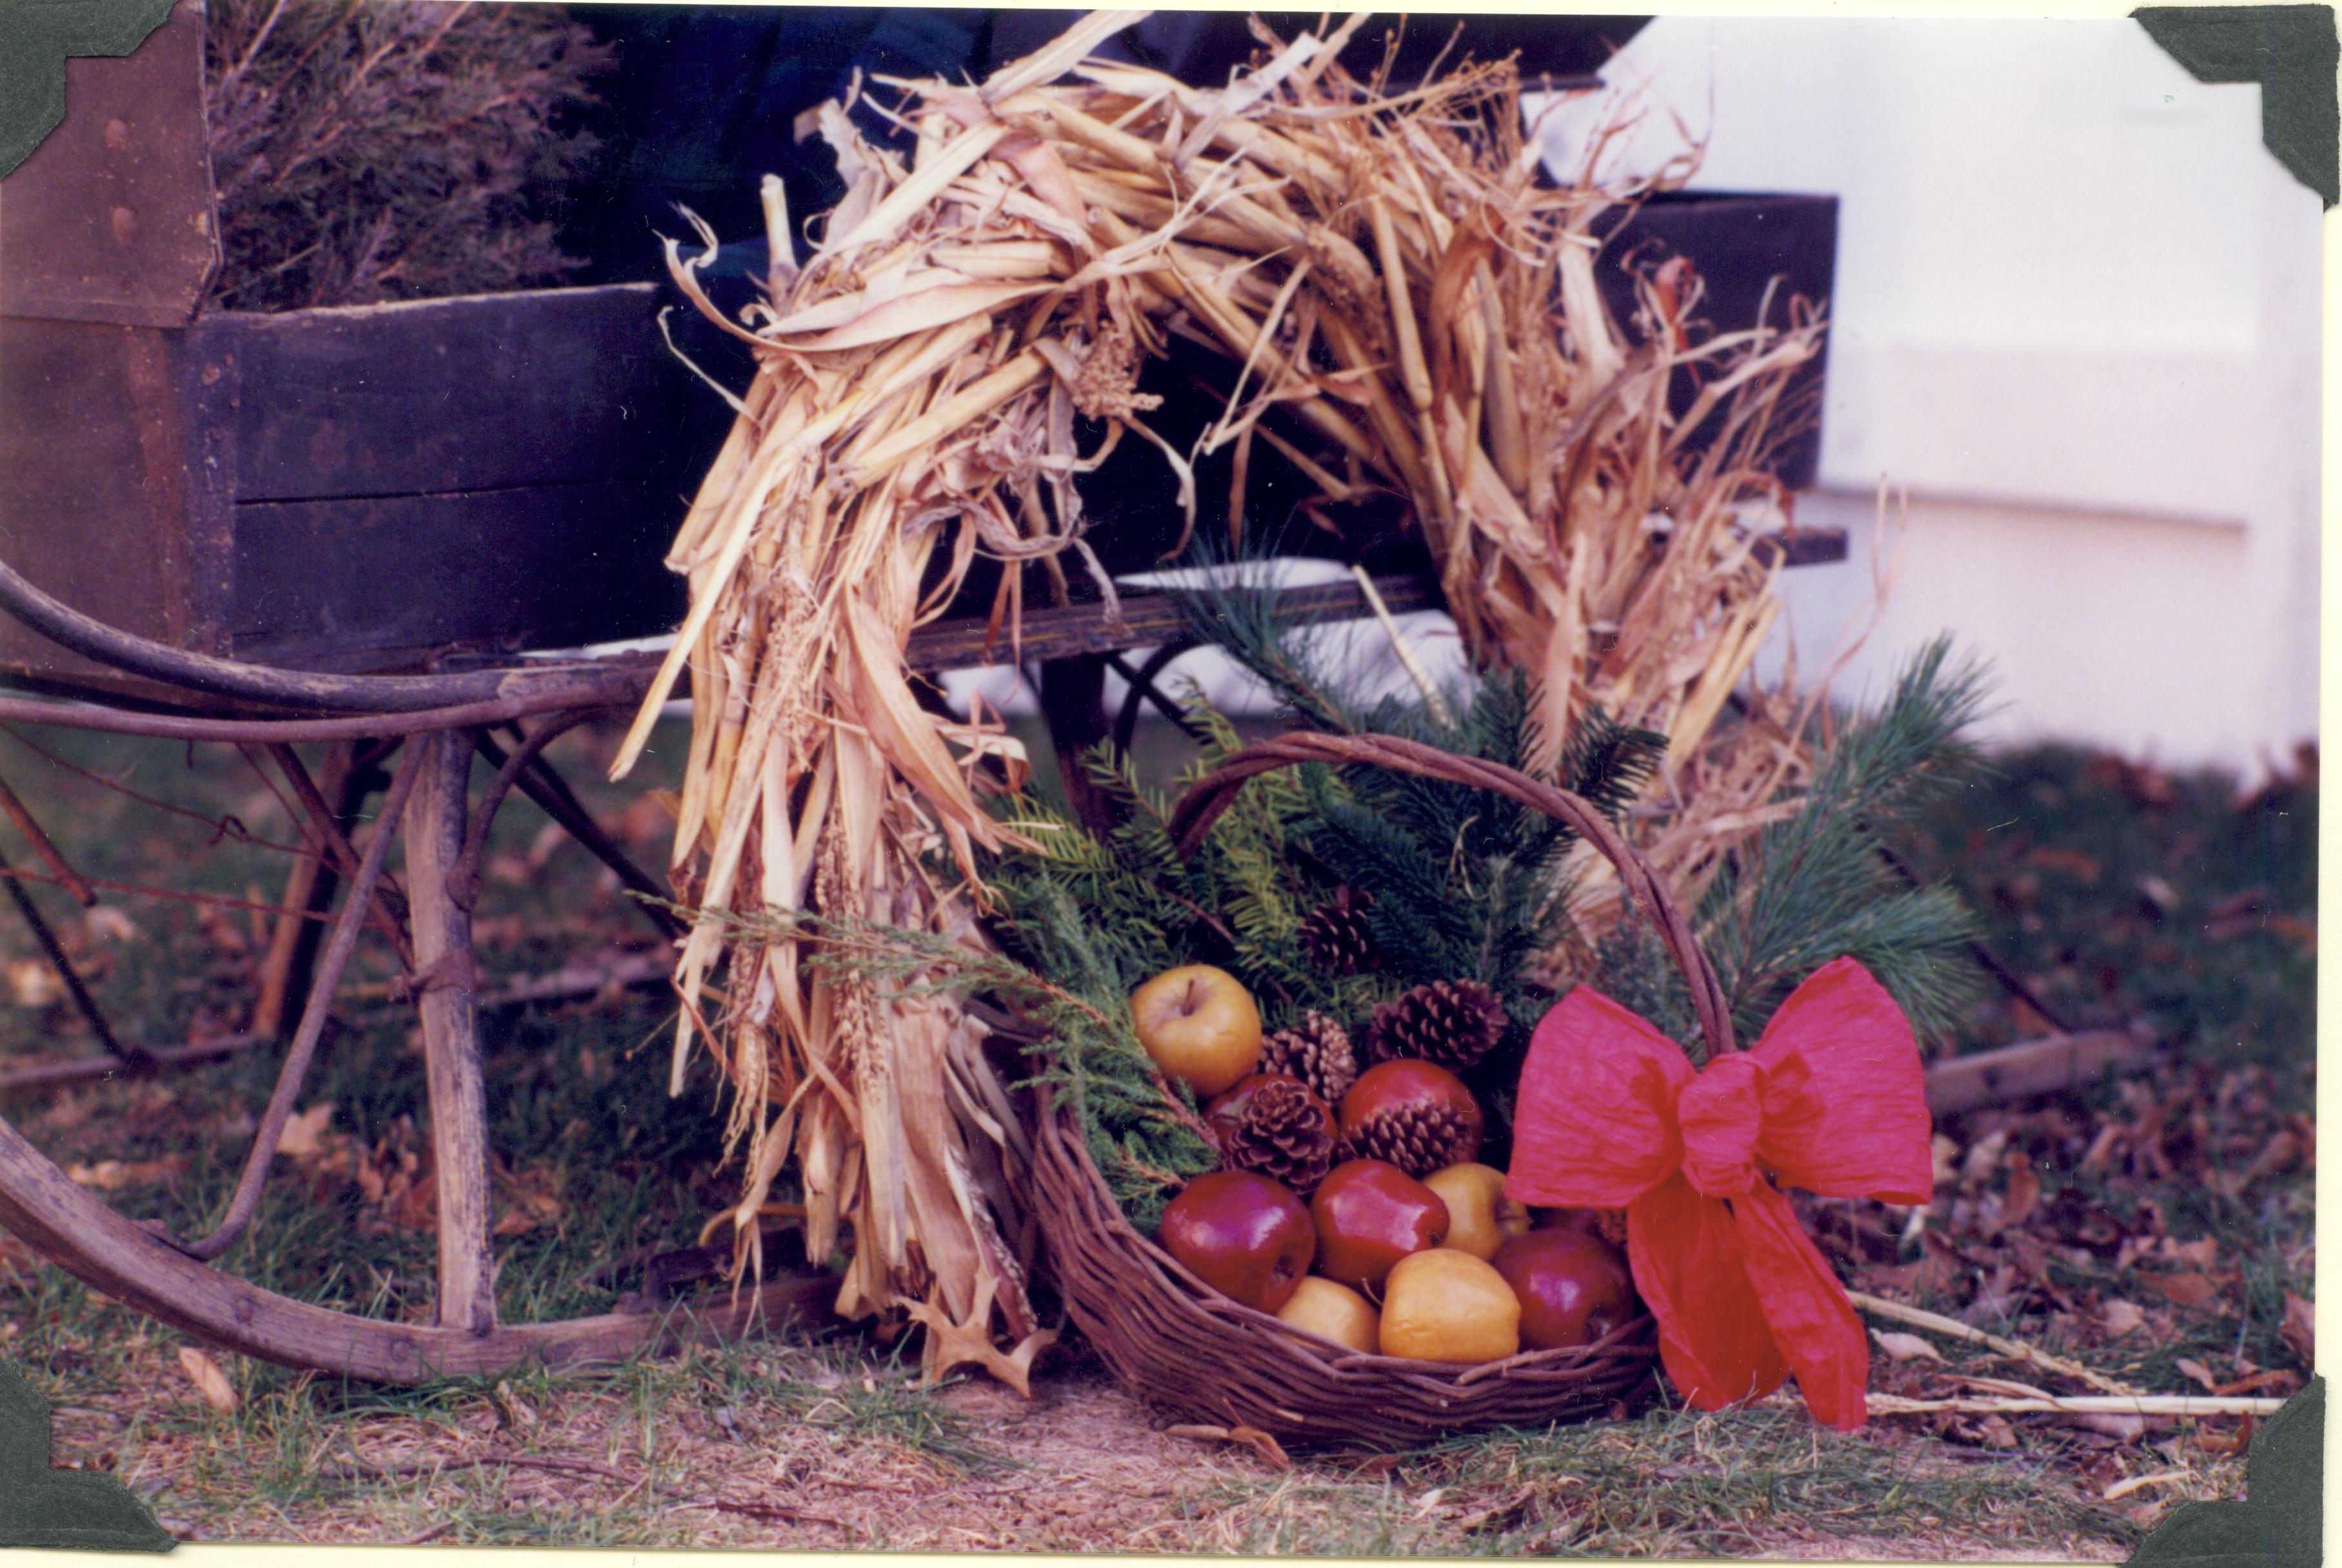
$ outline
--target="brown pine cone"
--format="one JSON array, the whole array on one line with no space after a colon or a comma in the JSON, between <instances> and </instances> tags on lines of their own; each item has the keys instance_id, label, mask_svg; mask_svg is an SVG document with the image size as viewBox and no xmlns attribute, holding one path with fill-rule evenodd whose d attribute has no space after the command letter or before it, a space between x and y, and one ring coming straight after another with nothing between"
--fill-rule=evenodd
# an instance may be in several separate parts
<instances>
[{"instance_id":1,"label":"brown pine cone","mask_svg":"<svg viewBox=\"0 0 2342 1568\"><path fill-rule=\"evenodd\" d=\"M1406 1059L1424 1060L1461 1073L1496 1048L1508 1023L1503 1005L1491 989L1475 980L1436 981L1417 986L1375 1008L1365 1033L1367 1056L1375 1062Z\"/></svg>"},{"instance_id":2,"label":"brown pine cone","mask_svg":"<svg viewBox=\"0 0 2342 1568\"><path fill-rule=\"evenodd\" d=\"M1252 1172L1280 1183L1306 1199L1333 1164L1336 1123L1329 1106L1296 1079L1279 1074L1256 1074L1214 1101L1205 1116L1220 1138L1224 1165L1230 1169Z\"/></svg>"},{"instance_id":3,"label":"brown pine cone","mask_svg":"<svg viewBox=\"0 0 2342 1568\"><path fill-rule=\"evenodd\" d=\"M1416 1178L1473 1158L1479 1151L1480 1133L1465 1113L1452 1105L1410 1105L1377 1115L1354 1130L1335 1152L1335 1163L1361 1158L1386 1161Z\"/></svg>"},{"instance_id":4,"label":"brown pine cone","mask_svg":"<svg viewBox=\"0 0 2342 1568\"><path fill-rule=\"evenodd\" d=\"M1304 954L1313 965L1335 976L1348 976L1376 966L1376 955L1367 921L1368 897L1345 885L1329 901L1318 906L1300 923L1296 935Z\"/></svg>"},{"instance_id":5,"label":"brown pine cone","mask_svg":"<svg viewBox=\"0 0 2342 1568\"><path fill-rule=\"evenodd\" d=\"M1466 1085L1444 1067L1413 1059L1381 1063L1365 1071L1341 1104L1339 1117L1341 1136L1336 1159L1367 1158L1384 1160L1417 1177L1447 1165L1476 1159L1484 1133L1483 1112Z\"/></svg>"},{"instance_id":6,"label":"brown pine cone","mask_svg":"<svg viewBox=\"0 0 2342 1568\"><path fill-rule=\"evenodd\" d=\"M1312 1010L1297 1024L1274 1032L1265 1040L1258 1070L1262 1072L1285 1074L1297 1079L1329 1104L1338 1104L1357 1077L1357 1063L1349 1033L1339 1023Z\"/></svg>"}]
</instances>

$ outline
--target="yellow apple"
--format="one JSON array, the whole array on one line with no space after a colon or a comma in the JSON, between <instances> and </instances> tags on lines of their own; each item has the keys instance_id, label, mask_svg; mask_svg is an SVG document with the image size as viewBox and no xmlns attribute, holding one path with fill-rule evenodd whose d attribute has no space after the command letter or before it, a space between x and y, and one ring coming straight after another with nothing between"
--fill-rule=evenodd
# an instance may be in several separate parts
<instances>
[{"instance_id":1,"label":"yellow apple","mask_svg":"<svg viewBox=\"0 0 2342 1568\"><path fill-rule=\"evenodd\" d=\"M1474 1364L1509 1357L1519 1351L1521 1303L1506 1279L1488 1263L1448 1247L1438 1247L1401 1258L1386 1280L1378 1343L1385 1355L1457 1364Z\"/></svg>"},{"instance_id":2,"label":"yellow apple","mask_svg":"<svg viewBox=\"0 0 2342 1568\"><path fill-rule=\"evenodd\" d=\"M1133 1021L1141 1045L1167 1078L1188 1084L1200 1098L1217 1094L1253 1073L1262 1048L1262 1027L1256 1005L1239 981L1221 969L1199 964L1176 967L1145 983L1131 996Z\"/></svg>"},{"instance_id":3,"label":"yellow apple","mask_svg":"<svg viewBox=\"0 0 2342 1568\"><path fill-rule=\"evenodd\" d=\"M1306 1276L1276 1315L1287 1324L1365 1353L1374 1353L1379 1346L1379 1314L1368 1301L1356 1290L1321 1276Z\"/></svg>"},{"instance_id":4,"label":"yellow apple","mask_svg":"<svg viewBox=\"0 0 2342 1568\"><path fill-rule=\"evenodd\" d=\"M1506 1196L1504 1174L1484 1164L1464 1163L1447 1166L1422 1178L1423 1183L1444 1200L1450 1213L1450 1227L1444 1244L1485 1261L1491 1259L1505 1242L1529 1231L1532 1219L1526 1208Z\"/></svg>"}]
</instances>

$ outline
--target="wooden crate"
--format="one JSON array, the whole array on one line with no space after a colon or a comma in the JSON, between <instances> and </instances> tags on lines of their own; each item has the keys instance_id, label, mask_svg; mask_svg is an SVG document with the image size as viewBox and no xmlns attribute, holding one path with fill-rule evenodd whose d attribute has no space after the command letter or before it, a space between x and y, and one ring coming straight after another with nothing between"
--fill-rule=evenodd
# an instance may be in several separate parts
<instances>
[{"instance_id":1,"label":"wooden crate","mask_svg":"<svg viewBox=\"0 0 2342 1568\"><path fill-rule=\"evenodd\" d=\"M71 62L65 124L0 185L0 556L71 605L128 632L213 654L314 669L412 668L434 653L568 644L668 630L682 612L681 584L659 564L709 447L707 400L659 340L656 285L638 284L265 315L199 311L217 259L202 119L200 9L187 0L133 56ZM0 669L26 684L138 689L0 617Z\"/></svg>"}]
</instances>

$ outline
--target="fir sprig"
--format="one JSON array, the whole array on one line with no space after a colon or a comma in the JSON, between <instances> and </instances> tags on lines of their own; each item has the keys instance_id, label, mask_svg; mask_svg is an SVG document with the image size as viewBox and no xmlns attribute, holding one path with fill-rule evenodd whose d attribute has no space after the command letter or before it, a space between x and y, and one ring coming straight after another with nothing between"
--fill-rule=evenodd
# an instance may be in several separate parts
<instances>
[{"instance_id":1,"label":"fir sprig","mask_svg":"<svg viewBox=\"0 0 2342 1568\"><path fill-rule=\"evenodd\" d=\"M1839 717L1797 814L1767 827L1734 854L1707 891L1697 917L1706 947L1731 1003L1736 1031L1749 1039L1792 988L1822 964L1848 954L1872 971L1924 1036L1947 1032L1973 996L1980 976L1967 949L1978 929L1973 915L1943 886L1911 888L1901 882L1882 853L1884 834L1976 768L1977 754L1960 734L1983 712L1987 674L1973 660L1952 664L1949 639L1939 638L1921 650L1898 674L1887 702L1873 714Z\"/></svg>"}]
</instances>

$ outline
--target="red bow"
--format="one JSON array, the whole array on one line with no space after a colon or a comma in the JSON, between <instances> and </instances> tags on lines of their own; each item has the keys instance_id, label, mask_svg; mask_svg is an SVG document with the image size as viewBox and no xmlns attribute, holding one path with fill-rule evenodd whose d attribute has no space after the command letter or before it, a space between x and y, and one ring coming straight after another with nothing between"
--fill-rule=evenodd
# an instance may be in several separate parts
<instances>
[{"instance_id":1,"label":"red bow","mask_svg":"<svg viewBox=\"0 0 2342 1568\"><path fill-rule=\"evenodd\" d=\"M1855 960L1842 956L1813 974L1782 1004L1753 1050L1724 1055L1696 1074L1680 1048L1632 1012L1584 985L1573 989L1536 1026L1521 1077L1507 1193L1519 1203L1627 1210L1630 1271L1659 1325L1663 1365L1689 1403L1706 1411L1772 1392L1793 1371L1811 1412L1827 1425L1849 1430L1867 1419L1867 1342L1842 1287L1764 1172L1817 1193L1919 1204L1932 1199L1931 1122L1911 1025L1879 984Z\"/></svg>"}]
</instances>

